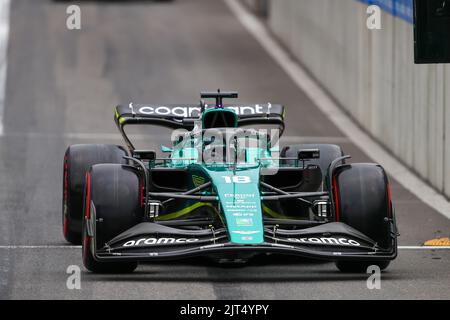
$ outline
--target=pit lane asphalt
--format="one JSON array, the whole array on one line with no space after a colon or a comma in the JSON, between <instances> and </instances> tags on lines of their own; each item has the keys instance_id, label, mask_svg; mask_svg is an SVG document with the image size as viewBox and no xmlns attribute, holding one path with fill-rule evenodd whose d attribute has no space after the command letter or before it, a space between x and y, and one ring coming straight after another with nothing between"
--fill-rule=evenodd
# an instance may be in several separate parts
<instances>
[{"instance_id":1,"label":"pit lane asphalt","mask_svg":"<svg viewBox=\"0 0 450 320\"><path fill-rule=\"evenodd\" d=\"M349 142L295 85L233 16L223 2L206 0L180 0L170 4L141 1L130 2L82 1L82 30L70 31L66 29L66 4L47 0L14 0L11 7L10 40L4 121L5 133L0 139L0 246L17 245L44 245L57 246L50 248L0 248L0 299L106 299L216 299L325 299L361 299L450 298L450 251L401 251L398 258L382 276L381 290L368 290L366 286L367 275L340 274L332 264L284 258L259 259L242 268L221 268L202 260L141 265L134 274L117 276L91 274L82 268L80 248L66 247L61 231L61 200L62 158L67 145L77 143L121 143L112 119L114 106L120 102L166 103L189 102L196 103L200 90L220 88L239 91L241 102L275 102L287 105L287 137L306 137L302 141L340 141L345 151L353 156L353 161L370 161L364 153ZM450 221L425 205L393 180L392 191L401 235L399 245L420 245L425 241L436 237L449 236ZM79 265L82 270L82 290L67 290L68 265ZM157 136L151 135L153 143L159 142Z\"/></svg>"}]
</instances>

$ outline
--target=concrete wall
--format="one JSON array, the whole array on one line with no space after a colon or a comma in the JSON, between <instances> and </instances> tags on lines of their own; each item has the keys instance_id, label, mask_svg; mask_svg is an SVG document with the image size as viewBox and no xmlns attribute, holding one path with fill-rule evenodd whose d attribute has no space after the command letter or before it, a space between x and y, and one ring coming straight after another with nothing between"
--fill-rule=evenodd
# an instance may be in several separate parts
<instances>
[{"instance_id":1,"label":"concrete wall","mask_svg":"<svg viewBox=\"0 0 450 320\"><path fill-rule=\"evenodd\" d=\"M6 75L7 71L7 52L8 46L9 24L9 18L10 4L9 0L0 1L0 137L3 133L3 118L5 98Z\"/></svg>"},{"instance_id":2,"label":"concrete wall","mask_svg":"<svg viewBox=\"0 0 450 320\"><path fill-rule=\"evenodd\" d=\"M356 121L407 165L437 189L450 197L450 65L413 65L413 25L383 12L382 17L382 30L368 30L366 26L367 6L354 0L271 0L269 7L269 24L273 31L300 61L339 102Z\"/></svg>"}]
</instances>

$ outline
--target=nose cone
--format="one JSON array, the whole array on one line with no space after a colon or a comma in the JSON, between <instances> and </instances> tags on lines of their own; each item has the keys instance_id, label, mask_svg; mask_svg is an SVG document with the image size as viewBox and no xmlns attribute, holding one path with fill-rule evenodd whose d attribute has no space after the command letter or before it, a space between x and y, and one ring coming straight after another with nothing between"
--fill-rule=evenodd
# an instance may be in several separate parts
<instances>
[{"instance_id":1,"label":"nose cone","mask_svg":"<svg viewBox=\"0 0 450 320\"><path fill-rule=\"evenodd\" d=\"M236 171L235 173L226 171L208 171L216 189L229 234L230 241L237 244L260 244L264 242L264 235L261 204L259 186L259 177L260 167Z\"/></svg>"}]
</instances>

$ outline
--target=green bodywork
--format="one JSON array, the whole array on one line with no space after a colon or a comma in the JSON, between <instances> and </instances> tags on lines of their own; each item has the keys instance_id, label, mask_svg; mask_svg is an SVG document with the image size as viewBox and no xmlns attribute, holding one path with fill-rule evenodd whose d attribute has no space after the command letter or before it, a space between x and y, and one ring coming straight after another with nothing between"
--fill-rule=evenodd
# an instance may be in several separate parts
<instances>
[{"instance_id":1,"label":"green bodywork","mask_svg":"<svg viewBox=\"0 0 450 320\"><path fill-rule=\"evenodd\" d=\"M227 226L231 242L242 244L257 244L263 242L263 226L259 184L260 167L256 167L239 170L233 172L223 168L216 169L210 168L205 168L205 171L209 176L213 182L216 193L219 197L221 207Z\"/></svg>"}]
</instances>

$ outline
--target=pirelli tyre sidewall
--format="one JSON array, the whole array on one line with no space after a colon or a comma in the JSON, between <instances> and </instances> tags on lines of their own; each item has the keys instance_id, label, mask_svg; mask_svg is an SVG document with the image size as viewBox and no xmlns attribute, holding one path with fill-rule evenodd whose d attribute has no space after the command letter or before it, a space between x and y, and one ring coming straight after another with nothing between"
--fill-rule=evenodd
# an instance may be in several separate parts
<instances>
[{"instance_id":1,"label":"pirelli tyre sidewall","mask_svg":"<svg viewBox=\"0 0 450 320\"><path fill-rule=\"evenodd\" d=\"M83 202L83 191L85 187L85 176L87 171L92 165L104 163L127 164L127 160L122 158L128 154L123 147L114 145L94 144L71 145L66 151L64 159L63 172L62 219L63 233L66 240L74 244L81 244L81 233Z\"/></svg>"},{"instance_id":2,"label":"pirelli tyre sidewall","mask_svg":"<svg viewBox=\"0 0 450 320\"><path fill-rule=\"evenodd\" d=\"M87 269L94 272L105 273L118 273L131 272L137 267L137 263L109 263L99 262L94 259L92 251L92 245L91 241L95 241L97 248L101 249L111 239L142 221L143 213L143 208L141 198L141 181L140 176L136 168L127 165L109 164L99 164L91 167L86 178L87 182L84 196L85 202L84 208L83 239L83 261ZM86 219L91 219L90 214L95 210L96 228L95 238L88 237L86 230Z\"/></svg>"},{"instance_id":3,"label":"pirelli tyre sidewall","mask_svg":"<svg viewBox=\"0 0 450 320\"><path fill-rule=\"evenodd\" d=\"M332 181L334 191L335 217L336 221L344 223L352 227L361 232L373 240L383 249L392 249L392 238L390 225L390 221L393 217L393 212L387 175L381 166L374 164L352 164L338 167L334 172ZM371 264L346 262L340 262L336 265L343 271L358 271L365 272L367 267ZM379 265L381 269L386 268L390 261L381 261L378 263L370 263Z\"/></svg>"}]
</instances>

